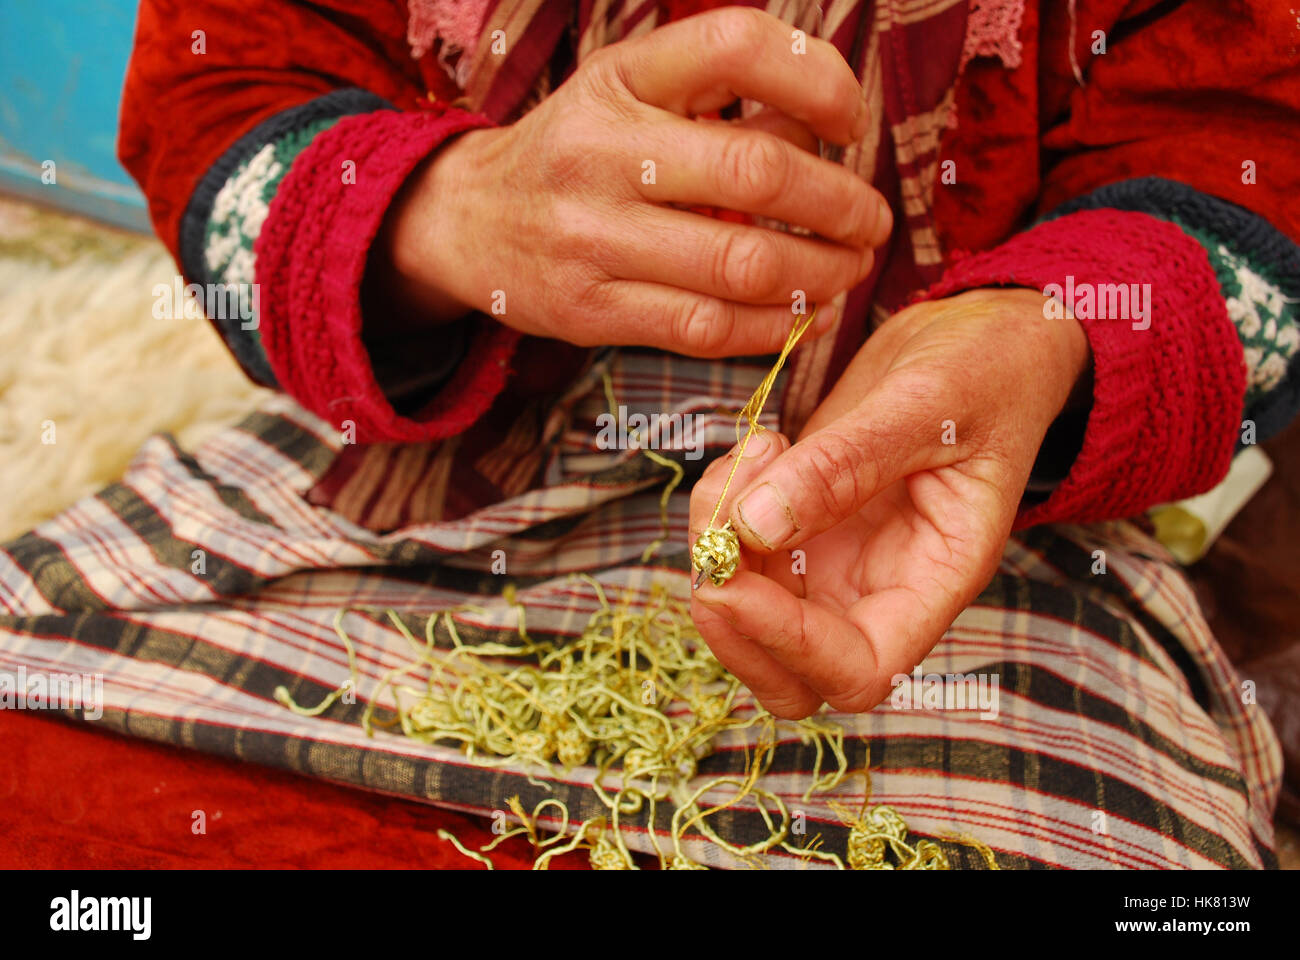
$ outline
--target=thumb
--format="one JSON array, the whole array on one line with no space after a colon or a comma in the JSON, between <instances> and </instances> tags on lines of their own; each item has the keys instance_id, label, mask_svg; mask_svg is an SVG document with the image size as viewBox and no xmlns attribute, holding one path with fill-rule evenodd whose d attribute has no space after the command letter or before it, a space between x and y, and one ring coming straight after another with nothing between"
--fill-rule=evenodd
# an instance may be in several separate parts
<instances>
[{"instance_id":1,"label":"thumb","mask_svg":"<svg viewBox=\"0 0 1300 960\"><path fill-rule=\"evenodd\" d=\"M729 514L745 546L760 553L788 549L835 526L857 512L888 486L918 471L947 465L961 459L960 425L940 414L942 405L933 394L910 391L899 393L887 379L838 419L805 436L769 464L740 491Z\"/></svg>"}]
</instances>

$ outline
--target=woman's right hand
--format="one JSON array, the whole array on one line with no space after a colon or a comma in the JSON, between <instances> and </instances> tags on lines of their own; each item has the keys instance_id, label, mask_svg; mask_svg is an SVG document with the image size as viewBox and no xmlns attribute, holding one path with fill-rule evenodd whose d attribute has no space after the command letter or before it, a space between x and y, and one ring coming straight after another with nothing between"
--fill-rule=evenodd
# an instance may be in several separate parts
<instances>
[{"instance_id":1,"label":"woman's right hand","mask_svg":"<svg viewBox=\"0 0 1300 960\"><path fill-rule=\"evenodd\" d=\"M800 290L808 303L823 303L864 279L893 224L887 203L860 177L795 145L801 140L846 144L863 135L869 118L855 75L831 44L807 37L805 53L795 53L790 25L750 8L732 7L701 14L596 52L556 91L512 126L467 132L443 148L413 177L392 211L383 243L408 298L443 319L478 309L521 331L583 345L648 345L703 358L779 351L791 327L791 305ZM812 238L723 221L681 209L689 205L715 206L779 220L813 231ZM727 124L693 120L743 97L771 108L749 121ZM814 334L828 328L832 319L823 307Z\"/></svg>"}]
</instances>

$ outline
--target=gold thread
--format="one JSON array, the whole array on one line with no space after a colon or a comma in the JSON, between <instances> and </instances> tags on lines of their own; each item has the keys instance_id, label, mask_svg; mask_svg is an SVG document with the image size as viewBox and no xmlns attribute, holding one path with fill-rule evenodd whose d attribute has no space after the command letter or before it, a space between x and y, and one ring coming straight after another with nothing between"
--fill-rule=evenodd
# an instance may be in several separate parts
<instances>
[{"instance_id":1,"label":"gold thread","mask_svg":"<svg viewBox=\"0 0 1300 960\"><path fill-rule=\"evenodd\" d=\"M494 866L490 859L480 853L475 852L468 849L463 845L461 841L450 832L444 829L437 830L437 836L442 839L449 842L461 853L467 857L485 864L488 870L493 870Z\"/></svg>"},{"instance_id":2,"label":"gold thread","mask_svg":"<svg viewBox=\"0 0 1300 960\"><path fill-rule=\"evenodd\" d=\"M722 586L733 577L737 569L740 554L738 537L729 520L722 528L714 526L751 438L762 429L759 419L785 361L815 318L817 310L815 305L810 313L797 318L776 361L737 416L736 429L738 448L730 470L715 504L706 529L700 534L692 548L692 561L699 574L694 586L699 586L706 577L717 586ZM742 438L741 421L747 422L747 428Z\"/></svg>"},{"instance_id":3,"label":"gold thread","mask_svg":"<svg viewBox=\"0 0 1300 960\"><path fill-rule=\"evenodd\" d=\"M634 610L629 596L614 606L597 580L586 574L570 575L593 589L599 606L579 636L551 641L533 640L527 629L524 605L509 584L502 599L517 612L517 643L465 643L454 614L488 612L470 603L426 615L422 643L393 609L344 608L337 611L333 626L347 653L351 677L314 707L299 706L284 686L276 687L274 698L296 714L318 717L359 684L355 646L342 624L348 612L383 613L411 648L413 661L387 671L376 683L360 719L366 733L397 726L406 737L426 743L459 743L467 758L480 765L540 767L549 774L582 765L595 768L591 791L609 813L584 820L566 842L572 817L566 803L547 797L527 812L516 795L505 802L519 824L473 852L445 829L437 833L466 856L493 867L485 855L509 838L526 836L534 850L534 869L547 869L554 856L583 849L595 869L635 869L619 820L647 809L650 841L662 869L707 869L687 856L682 846L691 830L744 865L761 866L760 854L780 848L807 864L814 858L845 870L845 859L825 847L820 833L798 848L789 842L791 815L782 798L761 785L776 756L778 728L794 730L802 743L814 749L813 771L802 800L837 787L849 775L843 728L822 716L785 722L756 706L746 719L736 714L740 683L721 666L695 630L687 607L655 584L645 605ZM930 840L909 844L906 824L891 806L870 806L871 776L865 768L865 795L856 815L834 800L829 805L849 831L846 854L850 869L951 869L942 848ZM737 417L738 454L710 523L714 522L769 394L782 365L815 316L815 311L797 322L774 366ZM725 731L744 731L761 724L752 758L746 745L744 771L698 781L698 765ZM709 822L743 803L766 824L767 835L743 847L725 840ZM666 852L653 826L658 803L672 805ZM668 535L667 498L684 474L674 461L658 458L677 471L661 498L661 520ZM990 848L964 835L944 839L973 846L992 869L998 868ZM548 808L556 809L560 826L546 838L538 822ZM722 801L704 806L704 796L730 790ZM393 708L377 706L384 692L391 692ZM420 670L428 671L421 686L411 685ZM606 394L613 409L612 385L606 375ZM438 644L438 625L447 639ZM530 782L552 787L528 774ZM749 421L742 439L740 421Z\"/></svg>"}]
</instances>

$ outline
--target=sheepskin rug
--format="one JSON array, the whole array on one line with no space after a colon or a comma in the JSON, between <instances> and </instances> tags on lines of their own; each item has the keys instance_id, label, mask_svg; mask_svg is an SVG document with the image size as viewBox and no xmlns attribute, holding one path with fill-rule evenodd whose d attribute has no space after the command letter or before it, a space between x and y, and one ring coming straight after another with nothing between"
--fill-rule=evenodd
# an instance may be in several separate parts
<instances>
[{"instance_id":1,"label":"sheepskin rug","mask_svg":"<svg viewBox=\"0 0 1300 960\"><path fill-rule=\"evenodd\" d=\"M0 541L25 532L72 503L119 478L136 450L153 432L171 433L187 450L249 412L266 393L248 382L206 320L154 318L155 285L172 284L177 271L170 257L156 240L107 228L0 197Z\"/></svg>"}]
</instances>

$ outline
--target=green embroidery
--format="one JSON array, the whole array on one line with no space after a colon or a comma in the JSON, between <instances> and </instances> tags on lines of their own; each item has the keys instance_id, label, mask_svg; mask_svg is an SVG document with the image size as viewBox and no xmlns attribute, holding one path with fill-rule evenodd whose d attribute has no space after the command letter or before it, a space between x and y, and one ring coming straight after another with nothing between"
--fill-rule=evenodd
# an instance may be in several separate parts
<instances>
[{"instance_id":1,"label":"green embroidery","mask_svg":"<svg viewBox=\"0 0 1300 960\"><path fill-rule=\"evenodd\" d=\"M1300 348L1300 320L1297 316L1296 301L1287 298L1276 281L1252 264L1248 256L1234 253L1217 236L1197 230L1171 217L1178 226L1201 243L1208 255L1219 281L1229 315L1237 329L1243 345L1248 370L1245 407L1249 408L1278 384L1286 375L1289 364Z\"/></svg>"},{"instance_id":2,"label":"green embroidery","mask_svg":"<svg viewBox=\"0 0 1300 960\"><path fill-rule=\"evenodd\" d=\"M269 212L269 206L280 184L295 159L311 142L315 136L338 121L339 117L327 117L291 131L267 144L238 166L216 195L205 231L204 256L206 268L212 281L230 284L252 284L255 280L254 244ZM254 323L253 329L242 330L254 339L258 351L262 350L260 331Z\"/></svg>"}]
</instances>

